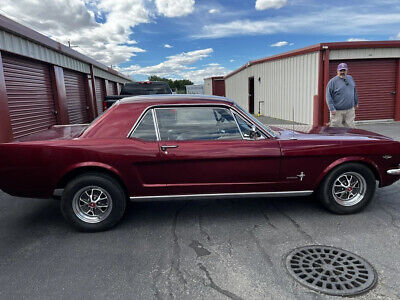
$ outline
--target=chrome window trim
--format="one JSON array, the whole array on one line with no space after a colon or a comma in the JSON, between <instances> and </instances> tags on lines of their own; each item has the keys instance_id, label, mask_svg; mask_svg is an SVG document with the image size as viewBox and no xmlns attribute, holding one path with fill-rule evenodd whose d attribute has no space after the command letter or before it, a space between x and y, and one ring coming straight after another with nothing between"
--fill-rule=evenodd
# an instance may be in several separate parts
<instances>
[{"instance_id":1,"label":"chrome window trim","mask_svg":"<svg viewBox=\"0 0 400 300\"><path fill-rule=\"evenodd\" d=\"M151 109L152 111L154 126L156 133L156 137L157 141L160 141L161 140L160 135L158 123L158 121L155 109Z\"/></svg>"},{"instance_id":2,"label":"chrome window trim","mask_svg":"<svg viewBox=\"0 0 400 300\"><path fill-rule=\"evenodd\" d=\"M246 120L250 123L256 126L257 129L264 133L266 139L276 138L277 135L273 135L269 132L263 127L262 127L257 123L253 122L253 120L247 117L234 102L232 106L222 103L188 103L184 104L181 103L177 104L159 104L151 105L144 110L129 132L127 136L129 138L139 122L143 116L148 110L153 109L159 108L178 107L188 107L204 106L213 107L217 106L226 108L233 111ZM268 129L270 130L274 133L273 129ZM157 129L158 127L158 121L157 123Z\"/></svg>"},{"instance_id":3,"label":"chrome window trim","mask_svg":"<svg viewBox=\"0 0 400 300\"><path fill-rule=\"evenodd\" d=\"M234 113L232 109L230 109L231 114L233 118L234 119L239 131L241 135L243 140L247 140L244 136L240 127L238 123Z\"/></svg>"},{"instance_id":4,"label":"chrome window trim","mask_svg":"<svg viewBox=\"0 0 400 300\"><path fill-rule=\"evenodd\" d=\"M301 191L292 191L270 192L259 192L237 193L222 193L200 194L173 195L146 196L134 196L130 197L130 201L153 200L160 200L181 199L183 200L200 198L203 199L219 199L236 198L253 197L251 198L260 197L273 197L296 196L306 196L310 195L315 191L311 190L305 190Z\"/></svg>"},{"instance_id":5,"label":"chrome window trim","mask_svg":"<svg viewBox=\"0 0 400 300\"><path fill-rule=\"evenodd\" d=\"M139 125L148 112L151 111L150 113L152 114L153 119L153 123L156 136L156 140L154 141L158 141L157 130L155 123L154 116L154 111L151 107L150 109L147 109L142 112L138 119L135 123L132 128L129 132L127 136L128 140L129 139L133 138L131 136ZM150 140L149 142L151 142Z\"/></svg>"}]
</instances>

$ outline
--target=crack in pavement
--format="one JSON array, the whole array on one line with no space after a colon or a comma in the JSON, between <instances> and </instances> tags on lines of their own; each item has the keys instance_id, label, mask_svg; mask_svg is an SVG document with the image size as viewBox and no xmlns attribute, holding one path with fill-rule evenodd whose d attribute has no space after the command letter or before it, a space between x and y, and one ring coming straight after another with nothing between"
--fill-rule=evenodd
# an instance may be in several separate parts
<instances>
[{"instance_id":1,"label":"crack in pavement","mask_svg":"<svg viewBox=\"0 0 400 300\"><path fill-rule=\"evenodd\" d=\"M277 229L277 227L271 223L273 222L270 221L270 219L265 211L262 209L261 205L261 203L258 207L259 210L263 216L265 220L268 225L275 229ZM265 204L263 205L264 207L265 209Z\"/></svg>"},{"instance_id":2,"label":"crack in pavement","mask_svg":"<svg viewBox=\"0 0 400 300\"><path fill-rule=\"evenodd\" d=\"M171 266L170 271L168 275L168 280L171 286L171 279L172 271L175 271L181 284L183 284L185 289L186 287L187 282L182 273L180 269L180 251L181 249L179 244L178 237L176 233L177 221L179 215L182 211L188 204L187 200L180 208L178 208L174 216L171 230L173 238L173 252ZM172 294L171 290L170 293Z\"/></svg>"},{"instance_id":3,"label":"crack in pavement","mask_svg":"<svg viewBox=\"0 0 400 300\"><path fill-rule=\"evenodd\" d=\"M296 230L304 236L308 242L315 242L312 236L305 232L299 223L298 223L291 217L282 210L276 206L276 204L272 202L273 205L277 211L285 217L295 226Z\"/></svg>"},{"instance_id":4,"label":"crack in pavement","mask_svg":"<svg viewBox=\"0 0 400 300\"><path fill-rule=\"evenodd\" d=\"M261 245L259 239L255 236L254 229L250 231L250 235L253 239L257 247L257 248L261 253L263 257L263 258L267 263L270 267L272 267L274 266L273 262L271 258L266 252L265 250Z\"/></svg>"},{"instance_id":5,"label":"crack in pavement","mask_svg":"<svg viewBox=\"0 0 400 300\"><path fill-rule=\"evenodd\" d=\"M211 237L210 236L204 228L203 225L203 217L201 213L201 211L199 211L198 216L198 220L200 221L198 221L200 232L203 236L204 235L209 242L211 241Z\"/></svg>"},{"instance_id":6,"label":"crack in pavement","mask_svg":"<svg viewBox=\"0 0 400 300\"><path fill-rule=\"evenodd\" d=\"M204 283L205 286L209 286L210 287L221 294L225 295L226 296L231 299L236 300L242 300L244 299L227 290L223 289L217 285L215 284L208 271L204 265L200 263L198 263L199 268L203 271L205 272L207 278L210 282L210 284L206 284Z\"/></svg>"}]
</instances>

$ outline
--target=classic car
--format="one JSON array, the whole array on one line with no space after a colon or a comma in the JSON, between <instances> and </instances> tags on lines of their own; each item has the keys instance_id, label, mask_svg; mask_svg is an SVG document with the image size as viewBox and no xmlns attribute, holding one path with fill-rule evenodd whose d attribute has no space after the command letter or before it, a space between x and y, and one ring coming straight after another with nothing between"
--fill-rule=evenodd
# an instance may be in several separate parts
<instances>
[{"instance_id":1,"label":"classic car","mask_svg":"<svg viewBox=\"0 0 400 300\"><path fill-rule=\"evenodd\" d=\"M229 99L214 96L194 95L153 95L126 98L118 102L89 125L55 126L46 131L0 145L0 189L9 194L22 197L39 198L51 197L58 191L61 197L61 209L65 219L79 230L86 231L106 230L118 223L125 211L127 200L137 201L179 199L244 197L248 198L316 195L324 206L333 213L346 214L358 212L368 205L373 198L377 181L380 187L389 186L400 179L400 143L382 135L357 129L317 127L308 133L266 126Z\"/></svg>"}]
</instances>

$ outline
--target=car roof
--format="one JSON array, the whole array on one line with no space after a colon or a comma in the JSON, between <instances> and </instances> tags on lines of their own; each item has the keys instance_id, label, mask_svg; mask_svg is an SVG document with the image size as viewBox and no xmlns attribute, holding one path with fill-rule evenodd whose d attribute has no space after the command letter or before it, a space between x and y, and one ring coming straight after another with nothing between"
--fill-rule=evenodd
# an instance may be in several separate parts
<instances>
[{"instance_id":1,"label":"car roof","mask_svg":"<svg viewBox=\"0 0 400 300\"><path fill-rule=\"evenodd\" d=\"M149 102L153 103L162 104L197 103L205 102L209 103L222 104L235 104L232 100L224 97L209 95L203 95L195 94L197 95L189 94L168 94L162 95L158 94L156 95L143 95L128 97L124 98L119 101L119 104L126 104L149 103Z\"/></svg>"}]
</instances>

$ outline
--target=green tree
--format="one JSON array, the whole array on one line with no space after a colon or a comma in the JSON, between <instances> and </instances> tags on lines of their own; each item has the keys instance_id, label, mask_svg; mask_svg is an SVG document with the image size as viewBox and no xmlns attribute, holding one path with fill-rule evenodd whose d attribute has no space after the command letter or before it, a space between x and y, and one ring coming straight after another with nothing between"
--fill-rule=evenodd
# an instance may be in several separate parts
<instances>
[{"instance_id":1,"label":"green tree","mask_svg":"<svg viewBox=\"0 0 400 300\"><path fill-rule=\"evenodd\" d=\"M149 81L162 81L167 82L171 89L176 92L179 93L186 93L186 85L191 85L194 83L189 80L185 79L177 80L173 80L166 78L161 77L154 75L150 76L148 78Z\"/></svg>"}]
</instances>

